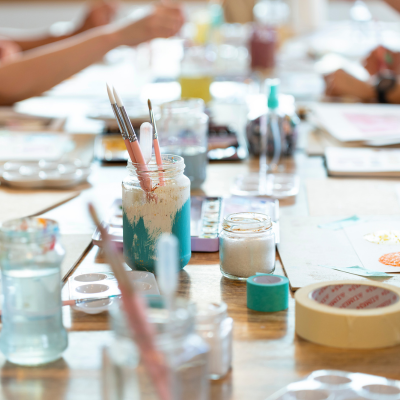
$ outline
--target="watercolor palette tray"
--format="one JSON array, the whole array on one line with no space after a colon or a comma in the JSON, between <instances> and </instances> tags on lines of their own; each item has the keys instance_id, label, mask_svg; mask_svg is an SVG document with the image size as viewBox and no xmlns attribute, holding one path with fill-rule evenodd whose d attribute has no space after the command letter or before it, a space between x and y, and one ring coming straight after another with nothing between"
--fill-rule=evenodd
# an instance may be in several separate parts
<instances>
[{"instance_id":1,"label":"watercolor palette tray","mask_svg":"<svg viewBox=\"0 0 400 400\"><path fill-rule=\"evenodd\" d=\"M0 182L9 186L19 188L62 188L71 187L87 181L92 169L88 167L82 167L71 162L65 162L61 163L42 160L38 162L6 162L0 169Z\"/></svg>"},{"instance_id":2,"label":"watercolor palette tray","mask_svg":"<svg viewBox=\"0 0 400 400\"><path fill-rule=\"evenodd\" d=\"M92 314L98 313L106 310L117 299L109 296L118 296L120 293L117 280L112 272L99 272L97 273L88 273L71 276L68 280L69 290L69 296L70 300L97 298L102 298L102 299L85 303L80 303L73 307L81 311ZM128 271L128 275L133 281L135 289L145 295L158 295L160 294L154 274L146 271Z\"/></svg>"},{"instance_id":3,"label":"watercolor palette tray","mask_svg":"<svg viewBox=\"0 0 400 400\"><path fill-rule=\"evenodd\" d=\"M258 212L266 214L270 216L273 223L276 243L279 243L279 201L271 199L264 199L252 197L244 198L235 196L227 198L213 197L193 196L191 199L191 247L193 252L215 252L219 250L219 233L221 230L223 217L232 213L243 212ZM112 205L110 211L107 221L108 225L108 232L113 240L119 248L123 248L122 219L122 199L116 199ZM92 237L94 244L101 247L102 243L100 232L97 228Z\"/></svg>"},{"instance_id":4,"label":"watercolor palette tray","mask_svg":"<svg viewBox=\"0 0 400 400\"><path fill-rule=\"evenodd\" d=\"M396 400L400 399L400 381L390 380L383 377L359 373L355 373L333 370L317 370L301 381L289 384L287 387L267 398L266 400L377 400L388 399Z\"/></svg>"}]
</instances>

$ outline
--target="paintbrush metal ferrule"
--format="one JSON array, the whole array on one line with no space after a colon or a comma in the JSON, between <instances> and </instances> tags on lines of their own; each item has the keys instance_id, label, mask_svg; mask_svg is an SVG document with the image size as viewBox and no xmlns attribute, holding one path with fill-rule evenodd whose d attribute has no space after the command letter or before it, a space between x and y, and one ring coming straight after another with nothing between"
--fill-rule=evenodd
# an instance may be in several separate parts
<instances>
[{"instance_id":1,"label":"paintbrush metal ferrule","mask_svg":"<svg viewBox=\"0 0 400 400\"><path fill-rule=\"evenodd\" d=\"M148 100L148 104L149 112L151 123L153 127L153 140L159 139L158 138L158 134L156 125L153 111L151 102L152 101Z\"/></svg>"},{"instance_id":2,"label":"paintbrush metal ferrule","mask_svg":"<svg viewBox=\"0 0 400 400\"><path fill-rule=\"evenodd\" d=\"M123 120L119 110L117 104L114 103L113 105L111 102L111 105L115 118L117 121L120 132L124 139L128 138L127 136L127 132L124 121Z\"/></svg>"},{"instance_id":3,"label":"paintbrush metal ferrule","mask_svg":"<svg viewBox=\"0 0 400 400\"><path fill-rule=\"evenodd\" d=\"M131 143L137 141L137 137L130 120L127 114L124 106L120 107L119 108L120 112L124 123L126 128L127 128L127 132L129 140Z\"/></svg>"}]
</instances>

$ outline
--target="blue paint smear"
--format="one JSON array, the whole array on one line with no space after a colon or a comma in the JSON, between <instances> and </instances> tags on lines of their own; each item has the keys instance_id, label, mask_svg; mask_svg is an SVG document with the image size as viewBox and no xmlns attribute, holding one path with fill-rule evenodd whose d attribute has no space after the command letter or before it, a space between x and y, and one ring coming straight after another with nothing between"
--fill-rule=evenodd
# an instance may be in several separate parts
<instances>
[{"instance_id":1,"label":"blue paint smear","mask_svg":"<svg viewBox=\"0 0 400 400\"><path fill-rule=\"evenodd\" d=\"M143 218L142 217L134 223L132 225L123 210L123 231L124 257L127 264L132 268L145 271L154 272L155 268L155 256L154 252L156 248L156 239L151 238L145 227ZM179 239L180 269L184 268L188 263L191 257L190 217L190 197L176 214L172 226L172 233ZM134 237L136 237L135 245L133 245L134 241Z\"/></svg>"}]
</instances>

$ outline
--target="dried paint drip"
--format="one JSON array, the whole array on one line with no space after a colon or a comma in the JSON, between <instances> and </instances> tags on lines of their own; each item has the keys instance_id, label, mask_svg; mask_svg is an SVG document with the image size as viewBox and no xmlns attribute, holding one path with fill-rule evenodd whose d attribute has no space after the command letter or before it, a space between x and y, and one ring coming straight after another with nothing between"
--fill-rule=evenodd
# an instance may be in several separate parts
<instances>
[{"instance_id":1,"label":"dried paint drip","mask_svg":"<svg viewBox=\"0 0 400 400\"><path fill-rule=\"evenodd\" d=\"M383 231L378 231L364 235L364 239L372 243L379 244L386 244L390 245L395 244L400 244L400 231L394 230L390 230L386 231L382 230Z\"/></svg>"},{"instance_id":2,"label":"dried paint drip","mask_svg":"<svg viewBox=\"0 0 400 400\"><path fill-rule=\"evenodd\" d=\"M395 252L393 253L389 253L384 255L379 258L379 262L385 265L397 267L400 267L400 252Z\"/></svg>"}]
</instances>

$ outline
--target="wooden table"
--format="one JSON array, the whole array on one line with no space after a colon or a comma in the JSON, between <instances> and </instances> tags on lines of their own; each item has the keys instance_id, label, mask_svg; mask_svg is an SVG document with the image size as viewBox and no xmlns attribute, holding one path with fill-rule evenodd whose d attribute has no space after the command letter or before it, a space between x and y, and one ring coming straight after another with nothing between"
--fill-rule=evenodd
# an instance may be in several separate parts
<instances>
[{"instance_id":1,"label":"wooden table","mask_svg":"<svg viewBox=\"0 0 400 400\"><path fill-rule=\"evenodd\" d=\"M397 364L400 357L400 347L378 350L342 350L315 345L297 337L294 330L295 304L291 296L288 310L275 313L262 313L249 310L246 306L246 284L225 279L220 273L218 253L193 253L190 263L180 274L179 295L197 301L223 301L227 303L229 315L234 319L234 357L232 370L226 378L211 385L213 400L262 400L291 382L299 379L317 369L337 369L381 375L400 380L400 369ZM8 363L0 354L1 380L0 398L24 400L39 399L94 400L101 399L101 349L113 336L109 329L107 313L89 315L63 307L64 324L69 331L69 346L62 359L46 366L34 368L21 368ZM84 192L77 198L45 214L45 216L58 219L62 230L91 230L93 226L85 210L87 200L92 198L104 213L115 197L120 196L120 182L125 174L125 167L103 167L97 166L94 173L93 188ZM235 175L257 168L257 162L253 160L246 163L218 163L209 165L207 182L203 185L203 191L208 195L227 195ZM321 158L307 158L300 152L295 159L285 162L287 170L296 170L302 178L311 177L325 177L325 172ZM107 267L98 248L92 247L73 273L105 271ZM307 215L307 203L303 186L297 198L281 202L281 214ZM277 275L283 273L278 259L276 270Z\"/></svg>"}]
</instances>

